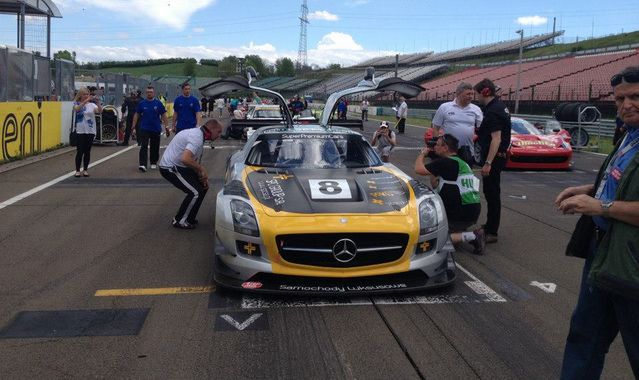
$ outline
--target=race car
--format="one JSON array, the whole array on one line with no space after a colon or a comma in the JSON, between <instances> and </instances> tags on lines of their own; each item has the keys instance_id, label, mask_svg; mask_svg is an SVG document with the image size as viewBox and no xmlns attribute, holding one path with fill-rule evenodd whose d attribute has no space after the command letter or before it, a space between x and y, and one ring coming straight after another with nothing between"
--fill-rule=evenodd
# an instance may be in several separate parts
<instances>
[{"instance_id":1,"label":"race car","mask_svg":"<svg viewBox=\"0 0 639 380\"><path fill-rule=\"evenodd\" d=\"M449 241L446 214L440 196L426 185L413 179L391 164L384 164L366 139L358 132L331 124L330 117L338 99L348 95L366 91L395 91L413 97L423 90L418 85L395 78L377 81L369 70L366 78L355 87L330 95L318 124L296 124L284 107L285 124L261 127L251 134L242 149L231 155L227 163L224 185L217 195L215 221L215 256L214 279L218 286L249 292L309 294L338 296L420 290L451 285L456 277L456 267L452 253L454 249ZM251 86L250 74L247 79L235 77L218 80L200 89L207 96L218 96L224 91L247 89L270 94L285 104L281 95L269 90Z\"/></svg>"},{"instance_id":2,"label":"race car","mask_svg":"<svg viewBox=\"0 0 639 380\"><path fill-rule=\"evenodd\" d=\"M544 135L539 129L529 122L524 119L516 117L512 117L511 145L508 151L507 157L506 168L513 169L561 169L565 170L570 168L573 151L570 142L569 134L561 129L549 135Z\"/></svg>"},{"instance_id":3,"label":"race car","mask_svg":"<svg viewBox=\"0 0 639 380\"><path fill-rule=\"evenodd\" d=\"M511 117L511 144L508 150L506 166L507 169L569 169L571 164L572 152L570 133L564 129L560 125L550 124L544 127L541 125L537 127L526 120L518 117ZM476 134L474 138L475 144L474 149L475 161L480 162L480 149ZM426 144L432 143L432 128L428 128L424 134L424 140Z\"/></svg>"}]
</instances>

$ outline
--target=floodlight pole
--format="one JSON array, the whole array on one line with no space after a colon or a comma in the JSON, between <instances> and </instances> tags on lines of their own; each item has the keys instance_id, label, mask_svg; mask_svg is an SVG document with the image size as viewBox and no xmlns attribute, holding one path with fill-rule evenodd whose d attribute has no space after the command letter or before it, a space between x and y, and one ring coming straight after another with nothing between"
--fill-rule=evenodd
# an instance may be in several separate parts
<instances>
[{"instance_id":1,"label":"floodlight pole","mask_svg":"<svg viewBox=\"0 0 639 380\"><path fill-rule=\"evenodd\" d=\"M519 105L521 85L521 66L522 62L523 44L523 37L524 33L523 29L521 29L516 31L517 34L520 34L519 55L518 64L518 70L517 75L516 86L515 103L514 114L518 114L519 109Z\"/></svg>"}]
</instances>

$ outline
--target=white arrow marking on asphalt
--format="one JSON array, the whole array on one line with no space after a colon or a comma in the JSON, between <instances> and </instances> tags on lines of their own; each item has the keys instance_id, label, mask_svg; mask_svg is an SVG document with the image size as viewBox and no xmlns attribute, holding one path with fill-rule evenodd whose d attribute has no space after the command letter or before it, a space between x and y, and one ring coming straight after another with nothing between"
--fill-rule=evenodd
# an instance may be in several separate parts
<instances>
[{"instance_id":1,"label":"white arrow marking on asphalt","mask_svg":"<svg viewBox=\"0 0 639 380\"><path fill-rule=\"evenodd\" d=\"M253 323L262 316L262 313L255 313L250 316L247 320L241 323L240 323L234 319L234 318L227 314L221 315L221 319L222 318L237 329L241 331L245 329Z\"/></svg>"},{"instance_id":2,"label":"white arrow marking on asphalt","mask_svg":"<svg viewBox=\"0 0 639 380\"><path fill-rule=\"evenodd\" d=\"M552 283L540 283L536 281L532 281L529 285L537 287L547 293L554 293L556 289L556 284Z\"/></svg>"}]
</instances>

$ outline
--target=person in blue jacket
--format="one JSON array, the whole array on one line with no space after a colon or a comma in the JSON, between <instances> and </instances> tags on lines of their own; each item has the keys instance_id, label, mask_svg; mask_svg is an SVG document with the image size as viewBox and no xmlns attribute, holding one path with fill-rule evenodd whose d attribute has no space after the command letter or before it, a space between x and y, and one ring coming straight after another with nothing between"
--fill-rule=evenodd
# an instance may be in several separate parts
<instances>
[{"instance_id":1,"label":"person in blue jacket","mask_svg":"<svg viewBox=\"0 0 639 380\"><path fill-rule=\"evenodd\" d=\"M133 122L134 126L140 119L138 140L140 144L139 159L139 164L138 169L142 172L146 172L148 160L147 153L148 147L150 142L150 157L151 169L157 169L157 163L159 159L159 155L160 135L162 131L162 125L164 125L166 135L169 136L168 121L167 113L164 106L155 96L154 87L148 86L146 89L146 98L140 101L136 109Z\"/></svg>"},{"instance_id":2,"label":"person in blue jacket","mask_svg":"<svg viewBox=\"0 0 639 380\"><path fill-rule=\"evenodd\" d=\"M173 118L172 124L174 133L178 133L183 130L193 128L201 124L201 109L199 100L195 97L191 95L191 87L189 82L182 84L182 95L177 96L174 102Z\"/></svg>"}]
</instances>

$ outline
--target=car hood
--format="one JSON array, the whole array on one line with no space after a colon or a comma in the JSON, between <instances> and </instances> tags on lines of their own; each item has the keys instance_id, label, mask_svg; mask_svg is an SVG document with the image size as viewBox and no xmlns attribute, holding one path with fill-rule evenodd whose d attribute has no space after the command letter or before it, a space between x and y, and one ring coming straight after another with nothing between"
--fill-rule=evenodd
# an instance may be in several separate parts
<instances>
[{"instance_id":1,"label":"car hood","mask_svg":"<svg viewBox=\"0 0 639 380\"><path fill-rule=\"evenodd\" d=\"M376 214L393 212L397 215L406 215L408 202L411 198L410 189L405 181L391 172L378 168L326 169L291 169L257 168L247 167L245 171L246 188L261 206L264 212L270 216L312 216L316 214Z\"/></svg>"},{"instance_id":2,"label":"car hood","mask_svg":"<svg viewBox=\"0 0 639 380\"><path fill-rule=\"evenodd\" d=\"M556 148L561 147L563 141L561 137L555 136L526 135L518 134L513 134L511 138L511 143L513 147L522 148L538 149L541 148Z\"/></svg>"}]
</instances>

